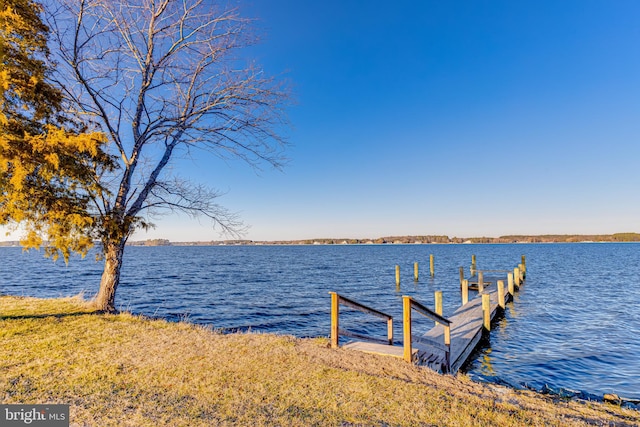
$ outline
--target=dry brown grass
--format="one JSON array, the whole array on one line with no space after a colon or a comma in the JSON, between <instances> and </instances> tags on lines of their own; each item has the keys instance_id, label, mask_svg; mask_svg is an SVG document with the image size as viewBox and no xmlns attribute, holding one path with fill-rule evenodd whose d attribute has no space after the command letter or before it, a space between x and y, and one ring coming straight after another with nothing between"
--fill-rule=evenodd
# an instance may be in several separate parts
<instances>
[{"instance_id":1,"label":"dry brown grass","mask_svg":"<svg viewBox=\"0 0 640 427\"><path fill-rule=\"evenodd\" d=\"M623 426L640 425L640 413L605 404L561 400L528 392L474 383L464 376L442 376L391 358L327 348L327 340L304 340L286 336L251 334L222 334L194 325L146 319L128 314L110 315L96 314L80 299L45 300L28 298L0 297L0 400L4 403L70 403L72 425L105 426L209 426L216 425L349 426L353 425L376 426L574 426L590 425Z\"/></svg>"}]
</instances>

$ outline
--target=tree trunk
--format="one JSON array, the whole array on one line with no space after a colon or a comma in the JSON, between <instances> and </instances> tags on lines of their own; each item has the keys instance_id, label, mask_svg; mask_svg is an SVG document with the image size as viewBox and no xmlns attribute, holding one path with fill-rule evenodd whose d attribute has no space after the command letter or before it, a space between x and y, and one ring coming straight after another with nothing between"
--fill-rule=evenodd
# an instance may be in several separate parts
<instances>
[{"instance_id":1,"label":"tree trunk","mask_svg":"<svg viewBox=\"0 0 640 427\"><path fill-rule=\"evenodd\" d=\"M116 242L109 242L103 243L104 267L99 290L94 299L94 304L96 308L103 311L112 313L117 311L115 307L115 295L120 279L120 275L125 244L126 239Z\"/></svg>"}]
</instances>

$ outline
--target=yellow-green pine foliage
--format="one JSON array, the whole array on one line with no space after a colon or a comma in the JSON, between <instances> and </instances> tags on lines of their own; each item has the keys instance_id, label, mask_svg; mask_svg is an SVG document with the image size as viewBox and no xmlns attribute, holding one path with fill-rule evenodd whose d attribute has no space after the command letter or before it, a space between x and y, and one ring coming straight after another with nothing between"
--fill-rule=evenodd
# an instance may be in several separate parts
<instances>
[{"instance_id":1,"label":"yellow-green pine foliage","mask_svg":"<svg viewBox=\"0 0 640 427\"><path fill-rule=\"evenodd\" d=\"M99 175L112 167L113 163L103 149L106 139L101 132L87 132L81 123L61 114L62 93L46 80L49 68L47 43L48 29L40 19L41 6L31 0L0 0L0 124L0 224L15 229L20 226L27 232L21 242L27 248L38 248L45 244L47 254L56 258L62 254L66 261L72 252L86 253L93 243L91 234L95 221L90 209L91 199L102 197L103 189L99 183Z\"/></svg>"}]
</instances>

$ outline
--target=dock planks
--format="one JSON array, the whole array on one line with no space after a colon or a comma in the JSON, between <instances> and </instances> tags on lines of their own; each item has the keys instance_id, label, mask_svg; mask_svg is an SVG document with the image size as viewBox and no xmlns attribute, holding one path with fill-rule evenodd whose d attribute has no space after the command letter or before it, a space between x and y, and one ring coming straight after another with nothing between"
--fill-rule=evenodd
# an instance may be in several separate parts
<instances>
[{"instance_id":1,"label":"dock planks","mask_svg":"<svg viewBox=\"0 0 640 427\"><path fill-rule=\"evenodd\" d=\"M451 359L450 373L455 374L462 367L477 345L482 337L483 331L483 321L482 298L478 295L466 304L458 308L452 316L448 317L451 322ZM425 345L420 342L416 342L412 346L418 350L418 360L434 360L430 363L425 363L434 370L441 371L444 360L444 351ZM490 316L492 320L498 311L498 290L496 284L498 280L507 280L507 273L504 277L498 276L487 277L483 279L485 284L484 293L490 295ZM441 325L437 325L423 335L426 339L437 342L443 342L444 329Z\"/></svg>"},{"instance_id":2,"label":"dock planks","mask_svg":"<svg viewBox=\"0 0 640 427\"><path fill-rule=\"evenodd\" d=\"M403 347L399 346L381 344L377 343L358 341L352 341L342 346L343 348L348 349L360 351L373 354L396 357L402 359L404 354ZM415 349L413 351L415 358L417 355L419 350Z\"/></svg>"},{"instance_id":3,"label":"dock planks","mask_svg":"<svg viewBox=\"0 0 640 427\"><path fill-rule=\"evenodd\" d=\"M504 302L512 301L514 292L520 284L526 270L524 255L521 263L512 273L508 270L473 270L474 274L465 282L465 290L468 283L470 289L482 289L475 297L457 309L450 318L445 318L405 296L411 302L405 308L404 318L405 340L410 336L409 345L397 346L370 342L352 341L344 345L343 348L404 359L443 373L456 374L469 358L485 332L485 326L483 306L483 295L488 296L489 317L491 321L500 311L498 281L503 281ZM388 342L392 344L392 320L389 316L331 292L332 296L332 347L338 347L338 335L358 337L343 330L338 327L338 304L341 303L386 319L389 324ZM438 324L421 336L411 334L411 314L407 315L415 305L418 311L439 322L449 323L450 333L450 346L446 339L445 328L442 324ZM513 287L514 276L519 276ZM464 279L461 267L460 280ZM449 362L447 362L447 347L449 352ZM508 282L511 293L507 288Z\"/></svg>"}]
</instances>

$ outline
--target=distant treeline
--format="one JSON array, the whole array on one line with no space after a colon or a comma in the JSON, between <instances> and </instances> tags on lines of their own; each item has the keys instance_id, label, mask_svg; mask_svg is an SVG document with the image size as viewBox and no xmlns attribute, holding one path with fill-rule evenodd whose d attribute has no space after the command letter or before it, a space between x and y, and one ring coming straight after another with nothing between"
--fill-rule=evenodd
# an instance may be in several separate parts
<instances>
[{"instance_id":1,"label":"distant treeline","mask_svg":"<svg viewBox=\"0 0 640 427\"><path fill-rule=\"evenodd\" d=\"M511 242L543 243L546 242L591 242L636 242L640 241L640 234L636 233L615 233L617 234L605 235L549 235L527 236L520 235L502 236L492 240L499 243L504 242L506 243Z\"/></svg>"},{"instance_id":2,"label":"distant treeline","mask_svg":"<svg viewBox=\"0 0 640 427\"><path fill-rule=\"evenodd\" d=\"M168 246L172 244L168 239L148 239L144 241L134 241L128 242L129 247L130 246Z\"/></svg>"},{"instance_id":3,"label":"distant treeline","mask_svg":"<svg viewBox=\"0 0 640 427\"><path fill-rule=\"evenodd\" d=\"M328 238L297 240L269 241L236 240L214 241L180 242L172 242L167 239L149 239L142 241L130 241L127 245L140 246L205 246L228 245L314 245L349 244L423 244L438 243L442 244L451 243L564 243L587 242L640 242L640 233L617 233L608 235L511 235L496 237L476 237L468 238L450 237L443 235L397 236L382 237L374 239ZM19 241L0 242L0 246L19 246Z\"/></svg>"},{"instance_id":4,"label":"distant treeline","mask_svg":"<svg viewBox=\"0 0 640 427\"><path fill-rule=\"evenodd\" d=\"M269 242L271 243L296 244L365 244L369 243L378 244L402 244L455 243L523 243L584 242L588 241L599 242L640 242L640 234L636 233L617 233L610 235L538 235L534 236L522 235L511 235L496 237L476 237L468 238L452 237L441 235L407 236L396 236L382 237L375 239L314 239L297 241Z\"/></svg>"},{"instance_id":5,"label":"distant treeline","mask_svg":"<svg viewBox=\"0 0 640 427\"><path fill-rule=\"evenodd\" d=\"M454 243L551 243L556 242L560 243L567 242L640 242L640 233L618 233L610 235L539 235L535 236L521 235L512 235L497 237L474 237L470 238L452 237L441 235L395 236L390 236L373 239L331 238L324 238L297 240L267 241L236 240L201 242L176 242L171 244L176 245L276 245L280 244L287 245L315 245L362 244L426 244L437 243L441 244Z\"/></svg>"}]
</instances>

